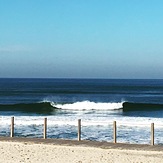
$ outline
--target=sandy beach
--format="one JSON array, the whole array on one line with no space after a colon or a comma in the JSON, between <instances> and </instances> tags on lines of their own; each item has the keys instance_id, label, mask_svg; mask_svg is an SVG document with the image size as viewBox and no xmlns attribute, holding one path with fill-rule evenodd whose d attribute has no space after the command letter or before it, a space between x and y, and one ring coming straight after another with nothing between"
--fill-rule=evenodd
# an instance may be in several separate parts
<instances>
[{"instance_id":1,"label":"sandy beach","mask_svg":"<svg viewBox=\"0 0 163 163\"><path fill-rule=\"evenodd\" d=\"M40 139L16 138L0 138L0 162L7 163L17 163L21 162L28 163L151 163L158 163L162 162L163 158L163 147L161 146L140 145L124 144L116 144L104 142L100 142L82 141L81 142L75 141L66 140L46 139Z\"/></svg>"}]
</instances>

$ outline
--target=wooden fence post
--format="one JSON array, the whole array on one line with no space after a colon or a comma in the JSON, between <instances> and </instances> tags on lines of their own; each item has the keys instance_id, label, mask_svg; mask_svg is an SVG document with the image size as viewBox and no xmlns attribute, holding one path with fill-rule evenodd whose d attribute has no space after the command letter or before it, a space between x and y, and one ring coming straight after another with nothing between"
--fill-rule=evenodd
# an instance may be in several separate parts
<instances>
[{"instance_id":1,"label":"wooden fence post","mask_svg":"<svg viewBox=\"0 0 163 163\"><path fill-rule=\"evenodd\" d=\"M14 117L11 117L11 124L10 133L10 137L14 137Z\"/></svg>"},{"instance_id":2,"label":"wooden fence post","mask_svg":"<svg viewBox=\"0 0 163 163\"><path fill-rule=\"evenodd\" d=\"M153 147L154 143L154 123L151 123L151 144Z\"/></svg>"},{"instance_id":3,"label":"wooden fence post","mask_svg":"<svg viewBox=\"0 0 163 163\"><path fill-rule=\"evenodd\" d=\"M117 133L115 132L117 132L116 125L116 121L114 121L113 124L113 142L116 143L117 142L116 137Z\"/></svg>"},{"instance_id":4,"label":"wooden fence post","mask_svg":"<svg viewBox=\"0 0 163 163\"><path fill-rule=\"evenodd\" d=\"M44 132L43 136L44 134L44 139L48 138L47 137L47 118L44 118Z\"/></svg>"},{"instance_id":5,"label":"wooden fence post","mask_svg":"<svg viewBox=\"0 0 163 163\"><path fill-rule=\"evenodd\" d=\"M81 141L81 119L78 119L78 141Z\"/></svg>"}]
</instances>

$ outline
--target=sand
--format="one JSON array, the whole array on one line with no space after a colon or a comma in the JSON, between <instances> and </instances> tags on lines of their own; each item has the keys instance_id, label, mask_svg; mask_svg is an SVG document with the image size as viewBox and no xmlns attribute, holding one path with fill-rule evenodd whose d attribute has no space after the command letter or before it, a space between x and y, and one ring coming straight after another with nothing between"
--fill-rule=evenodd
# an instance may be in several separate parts
<instances>
[{"instance_id":1,"label":"sand","mask_svg":"<svg viewBox=\"0 0 163 163\"><path fill-rule=\"evenodd\" d=\"M0 138L0 163L18 163L22 162L27 163L159 163L163 162L163 146L138 145L122 144L117 144L102 142L81 141L81 142L76 141L64 140L49 139L43 140L45 139L11 138Z\"/></svg>"}]
</instances>

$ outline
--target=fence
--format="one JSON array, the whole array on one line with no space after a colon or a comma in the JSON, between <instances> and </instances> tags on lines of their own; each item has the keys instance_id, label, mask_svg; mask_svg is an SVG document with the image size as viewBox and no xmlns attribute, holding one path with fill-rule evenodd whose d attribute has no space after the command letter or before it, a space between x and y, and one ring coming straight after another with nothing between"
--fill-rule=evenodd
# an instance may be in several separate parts
<instances>
[{"instance_id":1,"label":"fence","mask_svg":"<svg viewBox=\"0 0 163 163\"><path fill-rule=\"evenodd\" d=\"M117 143L117 124L115 120L113 123L113 143ZM81 127L82 127L81 123L81 119L78 119L78 130L77 137L78 141L81 141ZM149 143L153 146L155 142L154 133L154 123L151 123L151 143ZM43 137L45 139L47 139L47 118L44 118ZM11 122L10 133L10 137L14 137L14 117L11 117Z\"/></svg>"}]
</instances>

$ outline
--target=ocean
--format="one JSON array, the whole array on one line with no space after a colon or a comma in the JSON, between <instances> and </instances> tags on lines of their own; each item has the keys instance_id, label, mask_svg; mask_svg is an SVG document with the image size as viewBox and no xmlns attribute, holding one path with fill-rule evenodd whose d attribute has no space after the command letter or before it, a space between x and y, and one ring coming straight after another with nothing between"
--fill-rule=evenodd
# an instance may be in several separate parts
<instances>
[{"instance_id":1,"label":"ocean","mask_svg":"<svg viewBox=\"0 0 163 163\"><path fill-rule=\"evenodd\" d=\"M11 117L15 116L15 137L36 137L40 138L43 137L43 128L44 118L47 117L47 122L48 126L47 133L47 138L72 139L77 139L77 131L78 119L81 119L82 129L82 133L81 138L85 140L105 141L112 142L113 140L113 121L117 121L117 142L128 143L150 144L151 123L155 123L155 144L163 144L163 80L155 80L105 79L14 79L6 78L8 79L0 78L0 136L10 136L10 129Z\"/></svg>"}]
</instances>

